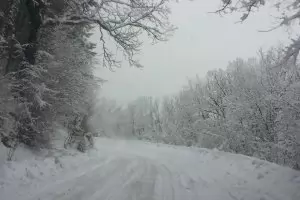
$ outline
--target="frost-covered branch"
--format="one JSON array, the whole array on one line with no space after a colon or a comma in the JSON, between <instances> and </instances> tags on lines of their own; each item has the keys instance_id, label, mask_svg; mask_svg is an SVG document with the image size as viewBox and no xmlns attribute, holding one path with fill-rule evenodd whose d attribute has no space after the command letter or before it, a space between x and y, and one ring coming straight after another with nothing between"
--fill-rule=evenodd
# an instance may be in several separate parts
<instances>
[{"instance_id":1,"label":"frost-covered branch","mask_svg":"<svg viewBox=\"0 0 300 200\"><path fill-rule=\"evenodd\" d=\"M216 12L221 14L225 14L229 12L241 12L243 13L240 19L241 22L245 21L249 17L252 11L256 11L253 9L257 8L257 11L261 6L269 5L276 8L279 12L279 16L274 16L279 20L278 24L273 27L273 28L261 31L259 32L268 32L284 26L298 26L300 21L300 4L299 0L293 0L289 1L283 0L278 0L274 1L268 0L242 0L244 1L236 0L221 0L221 8L216 11ZM293 39L291 45L287 47L286 55L283 60L283 62L287 62L290 58L296 63L300 48L298 38Z\"/></svg>"},{"instance_id":2,"label":"frost-covered branch","mask_svg":"<svg viewBox=\"0 0 300 200\"><path fill-rule=\"evenodd\" d=\"M114 57L106 45L105 41L107 36L113 39L118 48L122 50L128 59L130 64L138 67L142 67L133 57L139 50L142 44L139 37L143 34L146 34L155 41L162 41L166 40L170 33L174 32L174 27L169 22L168 16L170 13L168 6L168 0L149 0L133 1L125 0L121 1L117 0L87 1L70 1L69 4L70 10L61 16L44 18L43 25L46 26L62 24L69 25L98 25L100 32L100 42L102 43L104 64L106 66L118 66L119 62ZM80 12L76 12L71 9L75 8L77 9L81 7L85 7Z\"/></svg>"}]
</instances>

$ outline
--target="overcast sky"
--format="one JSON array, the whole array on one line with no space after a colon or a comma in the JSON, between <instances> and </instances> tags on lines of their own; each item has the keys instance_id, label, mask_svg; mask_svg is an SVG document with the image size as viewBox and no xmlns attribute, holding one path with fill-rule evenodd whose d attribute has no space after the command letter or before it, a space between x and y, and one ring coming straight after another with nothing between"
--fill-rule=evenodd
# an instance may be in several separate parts
<instances>
[{"instance_id":1,"label":"overcast sky","mask_svg":"<svg viewBox=\"0 0 300 200\"><path fill-rule=\"evenodd\" d=\"M254 14L243 24L237 23L240 15L229 15L225 17L208 13L217 9L219 5L220 0L197 0L193 1L183 1L179 3L174 3L171 5L172 11L171 20L178 29L168 42L151 45L150 41L144 41L142 52L138 57L144 66L143 70L130 67L125 60L122 64L122 68L118 69L114 72L99 66L96 74L108 81L100 91L100 95L115 100L121 104L127 103L139 96L148 96L161 97L167 95L173 94L180 90L187 82L188 77L195 77L197 73L200 77L204 77L207 71L217 68L226 68L228 62L238 57L246 58L257 55L257 51L261 47L265 49L280 42L287 41L287 33L283 30L278 30L267 33L260 33L258 30L270 28L274 24L274 20L270 15L271 9L265 8ZM98 35L96 34L93 40L97 40ZM97 49L101 54L101 48Z\"/></svg>"}]
</instances>

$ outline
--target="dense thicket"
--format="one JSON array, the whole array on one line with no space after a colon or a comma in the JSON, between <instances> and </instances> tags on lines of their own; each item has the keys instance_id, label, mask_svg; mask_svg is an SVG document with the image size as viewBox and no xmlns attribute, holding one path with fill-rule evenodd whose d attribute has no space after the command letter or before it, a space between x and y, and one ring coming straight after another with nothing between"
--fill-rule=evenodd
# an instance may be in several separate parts
<instances>
[{"instance_id":1,"label":"dense thicket","mask_svg":"<svg viewBox=\"0 0 300 200\"><path fill-rule=\"evenodd\" d=\"M91 90L96 88L98 82L93 75L93 63L95 54L93 50L96 46L88 41L90 27L87 25L80 25L75 28L63 24L59 26L43 26L43 19L46 15L45 12L53 12L56 16L60 16L63 8L58 4L49 4L45 1L18 1L5 1L7 4L2 5L3 15L1 15L1 39L2 43L1 60L1 65L2 71L1 76L1 91L6 91L1 94L1 115L2 121L1 132L3 144L10 148L15 148L19 143L23 143L28 147L35 149L50 147L53 134L53 123L71 120L65 116L72 116L74 112L78 115L87 114L89 101L93 96Z\"/></svg>"},{"instance_id":2,"label":"dense thicket","mask_svg":"<svg viewBox=\"0 0 300 200\"><path fill-rule=\"evenodd\" d=\"M90 130L87 124L88 119L92 112L92 104L97 86L104 81L96 78L93 73L93 68L96 63L94 49L96 45L89 41L90 34L97 28L100 34L99 40L102 50L100 65L108 67L118 66L119 62L106 44L108 39L112 39L118 50L124 53L130 64L136 66L141 66L134 57L142 43L139 39L140 35L145 33L155 41L164 40L173 27L168 21L169 10L167 6L167 0L118 1L112 0L103 1L89 0L2 0L0 7L0 120L1 141L7 147L14 149L20 142L33 149L50 148L54 124L59 123L71 128L71 134L83 135Z\"/></svg>"}]
</instances>

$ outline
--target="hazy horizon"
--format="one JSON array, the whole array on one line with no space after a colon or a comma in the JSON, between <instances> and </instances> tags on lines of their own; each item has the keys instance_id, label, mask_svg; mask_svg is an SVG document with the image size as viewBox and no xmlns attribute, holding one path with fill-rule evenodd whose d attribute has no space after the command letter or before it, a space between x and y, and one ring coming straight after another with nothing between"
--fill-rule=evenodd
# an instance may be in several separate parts
<instances>
[{"instance_id":1,"label":"hazy horizon","mask_svg":"<svg viewBox=\"0 0 300 200\"><path fill-rule=\"evenodd\" d=\"M108 69L101 67L101 62L96 73L102 78L108 80L100 91L99 95L107 98L116 100L120 104L124 104L129 102L140 96L152 96L158 98L178 92L187 82L187 78L192 78L198 75L203 78L208 71L217 68L226 68L227 64L238 57L243 58L247 58L255 56L260 48L267 49L272 46L276 46L283 41L287 42L287 31L280 29L266 33L262 33L257 30L266 30L274 25L274 19L270 13L275 11L267 7L252 15L243 23L236 23L239 19L240 15L236 14L226 16L210 13L218 8L219 0L213 0L204 2L196 1L184 1L177 3L172 3L171 10L172 11L171 18L172 23L178 28L172 37L168 41L152 45L150 40L145 40L140 55L137 56L144 66L143 70L128 66L126 59L122 63L122 67L115 69L115 73ZM97 42L99 35L95 34L93 37L93 41ZM101 54L101 47L96 50Z\"/></svg>"}]
</instances>

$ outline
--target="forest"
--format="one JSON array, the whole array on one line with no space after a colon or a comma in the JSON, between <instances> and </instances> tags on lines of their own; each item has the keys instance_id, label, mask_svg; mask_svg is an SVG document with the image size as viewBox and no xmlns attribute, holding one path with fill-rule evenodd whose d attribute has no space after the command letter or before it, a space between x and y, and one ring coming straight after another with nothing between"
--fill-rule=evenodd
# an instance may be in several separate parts
<instances>
[{"instance_id":1,"label":"forest","mask_svg":"<svg viewBox=\"0 0 300 200\"><path fill-rule=\"evenodd\" d=\"M95 98L107 81L94 75L95 66L99 66L113 69L121 65L118 57L107 43L112 40L118 52L124 56L130 65L139 68L143 67L135 55L141 50L143 42L142 38L147 37L154 42L167 41L177 29L169 20L170 13L169 0L67 0L2 0L0 6L0 132L2 144L11 150L8 159L12 157L14 150L22 145L34 151L52 148L54 139L57 135L57 127L63 127L68 130L68 136L63 139L66 148L75 143L78 150L83 151L93 144L93 136L114 136L139 139L178 145L203 147L252 156L300 170L300 73L298 57L300 46L300 38L296 35L290 42L267 50L258 50L257 57L246 59L237 58L229 63L227 68L217 69L209 71L204 79L197 76L191 78L177 95L157 99L150 97L141 97L125 106L119 106L112 100ZM244 22L261 7L271 2L262 0L248 0L242 1L222 0L220 8L216 8L216 14L227 15L233 12L242 13L240 20ZM284 11L277 25L270 30L293 26L300 21L300 0L286 1L276 1L276 7ZM90 41L96 28L101 33L97 41ZM96 43L101 46L102 52L99 56L95 51Z\"/></svg>"}]
</instances>

